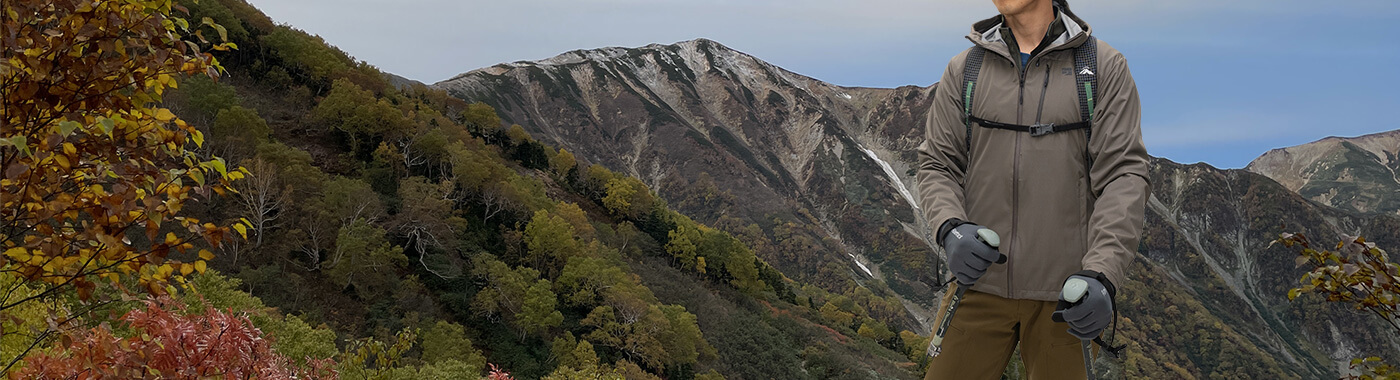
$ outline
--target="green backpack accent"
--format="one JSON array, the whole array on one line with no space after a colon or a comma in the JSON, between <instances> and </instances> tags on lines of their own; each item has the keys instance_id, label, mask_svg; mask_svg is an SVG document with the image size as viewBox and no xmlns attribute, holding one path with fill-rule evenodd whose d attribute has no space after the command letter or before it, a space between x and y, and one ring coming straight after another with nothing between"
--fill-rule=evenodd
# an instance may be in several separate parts
<instances>
[{"instance_id":1,"label":"green backpack accent","mask_svg":"<svg viewBox=\"0 0 1400 380\"><path fill-rule=\"evenodd\" d=\"M1058 132L1084 128L1087 140L1091 136L1094 101L1094 90L1097 86L1097 74L1093 71L1098 69L1097 58L1097 44L1095 36L1088 36L1086 41L1075 49L1076 88L1080 107L1081 121L1075 123L1060 125L1051 124L1019 125L1004 123L983 119L973 115L973 103L976 85L986 53L986 49L975 45L969 52L966 58L963 79L963 97L964 121L966 128L966 145L970 153L971 147L972 125L975 123L984 127L1026 132L1036 137Z\"/></svg>"}]
</instances>

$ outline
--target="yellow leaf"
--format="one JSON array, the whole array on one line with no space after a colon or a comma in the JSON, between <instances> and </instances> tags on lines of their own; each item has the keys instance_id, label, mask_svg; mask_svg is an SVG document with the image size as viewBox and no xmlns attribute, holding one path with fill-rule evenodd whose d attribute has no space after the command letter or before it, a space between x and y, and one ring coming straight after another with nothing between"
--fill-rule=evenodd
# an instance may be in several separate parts
<instances>
[{"instance_id":1,"label":"yellow leaf","mask_svg":"<svg viewBox=\"0 0 1400 380\"><path fill-rule=\"evenodd\" d=\"M211 260L214 258L214 254L208 250L200 250L198 254L199 258L203 260Z\"/></svg>"},{"instance_id":2,"label":"yellow leaf","mask_svg":"<svg viewBox=\"0 0 1400 380\"><path fill-rule=\"evenodd\" d=\"M63 152L68 155L76 155L77 153L76 147L71 143L67 142L63 143Z\"/></svg>"},{"instance_id":3,"label":"yellow leaf","mask_svg":"<svg viewBox=\"0 0 1400 380\"><path fill-rule=\"evenodd\" d=\"M182 263L180 269L181 275L188 275L194 271L194 266L188 263Z\"/></svg>"},{"instance_id":4,"label":"yellow leaf","mask_svg":"<svg viewBox=\"0 0 1400 380\"><path fill-rule=\"evenodd\" d=\"M30 256L25 248L21 247L15 247L9 249L5 251L4 255L8 257L12 258L18 261L27 261Z\"/></svg>"},{"instance_id":5,"label":"yellow leaf","mask_svg":"<svg viewBox=\"0 0 1400 380\"><path fill-rule=\"evenodd\" d=\"M236 223L232 226L246 241L247 237L247 233L245 225L241 223Z\"/></svg>"},{"instance_id":6,"label":"yellow leaf","mask_svg":"<svg viewBox=\"0 0 1400 380\"><path fill-rule=\"evenodd\" d=\"M168 232L165 238L165 243L168 245L174 245L177 241L178 243L178 237L174 234L170 232Z\"/></svg>"},{"instance_id":7,"label":"yellow leaf","mask_svg":"<svg viewBox=\"0 0 1400 380\"><path fill-rule=\"evenodd\" d=\"M169 121L175 118L175 116L172 112L167 109L163 108L155 109L155 112L152 116L156 118L158 121L165 122Z\"/></svg>"},{"instance_id":8,"label":"yellow leaf","mask_svg":"<svg viewBox=\"0 0 1400 380\"><path fill-rule=\"evenodd\" d=\"M202 260L200 261L195 262L194 266L196 271L201 274L205 273L207 269L207 265L205 261Z\"/></svg>"}]
</instances>

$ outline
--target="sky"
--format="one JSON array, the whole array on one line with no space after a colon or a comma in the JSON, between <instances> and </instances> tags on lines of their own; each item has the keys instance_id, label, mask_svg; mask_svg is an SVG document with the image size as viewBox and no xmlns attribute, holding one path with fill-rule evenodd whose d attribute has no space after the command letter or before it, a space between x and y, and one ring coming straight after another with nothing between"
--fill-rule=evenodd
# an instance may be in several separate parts
<instances>
[{"instance_id":1,"label":"sky","mask_svg":"<svg viewBox=\"0 0 1400 380\"><path fill-rule=\"evenodd\" d=\"M615 46L632 47L707 38L798 73L838 85L867 87L926 86L938 80L949 58L971 45L964 37L974 22L997 14L991 0L249 0L275 20L322 37L334 45L382 70L431 84L471 70L504 62L545 59L570 50ZM1302 144L1330 136L1354 136L1399 129L1400 45L1400 2L1389 0L1068 0L1072 10L1092 26L1094 34L1124 53L1138 86L1143 109L1143 136L1150 154L1185 163L1205 162L1220 168L1240 168L1270 149Z\"/></svg>"}]
</instances>

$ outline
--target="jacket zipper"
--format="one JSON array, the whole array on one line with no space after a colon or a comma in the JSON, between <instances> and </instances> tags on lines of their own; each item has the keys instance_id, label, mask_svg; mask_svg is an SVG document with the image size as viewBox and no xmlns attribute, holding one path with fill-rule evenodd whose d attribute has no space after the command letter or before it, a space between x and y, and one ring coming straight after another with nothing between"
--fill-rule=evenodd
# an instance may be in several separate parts
<instances>
[{"instance_id":1,"label":"jacket zipper","mask_svg":"<svg viewBox=\"0 0 1400 380\"><path fill-rule=\"evenodd\" d=\"M1006 293L1008 298L1015 298L1013 291L1014 261L1010 254L1016 251L1017 234L1019 230L1019 194L1020 182L1019 173L1022 139L1021 133L1016 133L1015 148L1013 164L1013 188L1012 211L1011 244L1007 251ZM1018 124L1022 124L1022 118L1024 99L1024 93L1027 69L1023 64L1019 71L1018 105L1016 118ZM1027 60L1025 64L1029 64L1031 60Z\"/></svg>"},{"instance_id":2,"label":"jacket zipper","mask_svg":"<svg viewBox=\"0 0 1400 380\"><path fill-rule=\"evenodd\" d=\"M1021 134L1017 132L1016 137L1013 166L1013 174L1012 225L1010 235L1012 237L1006 251L1008 258L1007 262L1006 291L1008 298L1014 297L1012 284L1014 261L1011 257L1010 253L1015 251L1017 241L1016 234L1019 228L1019 164L1021 156ZM1014 58L1010 56L1020 52L1009 52L1013 54L1004 55L1004 57L1011 61L1014 68L1017 68L1020 75L1019 80L1017 117L1017 125L1022 123L1021 113L1023 108L1025 80L1026 71L1024 67L1018 66L1020 57ZM1049 73L1051 68L1047 66L1047 76L1041 96L1039 108L1037 112L1037 122L1039 124L1045 95L1048 90ZM1027 64L1050 52L1050 50L1045 50L1027 60ZM1084 35L1081 34L1062 46L1070 46L1079 40Z\"/></svg>"}]
</instances>

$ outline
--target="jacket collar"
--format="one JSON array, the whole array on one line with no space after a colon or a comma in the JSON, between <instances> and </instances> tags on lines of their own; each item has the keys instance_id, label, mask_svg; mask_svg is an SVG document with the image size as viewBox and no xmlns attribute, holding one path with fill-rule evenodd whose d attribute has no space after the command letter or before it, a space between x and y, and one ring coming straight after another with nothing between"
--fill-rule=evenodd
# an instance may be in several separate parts
<instances>
[{"instance_id":1,"label":"jacket collar","mask_svg":"<svg viewBox=\"0 0 1400 380\"><path fill-rule=\"evenodd\" d=\"M1050 44L1042 46L1041 52L1046 52L1079 46L1092 31L1090 26L1067 9L1055 2L1055 6L1058 16L1049 30L1050 34L1059 31ZM972 30L967 36L973 43L1011 59L1012 54L1003 34L1009 32L1002 15L998 15L973 24Z\"/></svg>"}]
</instances>

